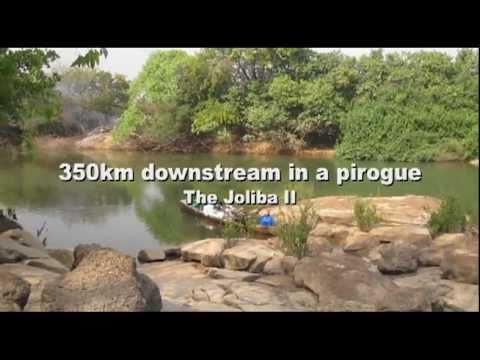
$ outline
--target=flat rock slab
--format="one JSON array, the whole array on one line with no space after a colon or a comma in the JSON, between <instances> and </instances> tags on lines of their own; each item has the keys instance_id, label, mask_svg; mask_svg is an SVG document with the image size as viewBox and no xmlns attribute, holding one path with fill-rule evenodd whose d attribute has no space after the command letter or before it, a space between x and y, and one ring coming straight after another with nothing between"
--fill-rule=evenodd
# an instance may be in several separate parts
<instances>
[{"instance_id":1,"label":"flat rock slab","mask_svg":"<svg viewBox=\"0 0 480 360\"><path fill-rule=\"evenodd\" d=\"M13 229L2 233L1 236L5 238L9 238L17 242L22 245L29 247L38 249L43 250L44 248L43 244L41 242L28 232L24 230L20 229Z\"/></svg>"},{"instance_id":2,"label":"flat rock slab","mask_svg":"<svg viewBox=\"0 0 480 360\"><path fill-rule=\"evenodd\" d=\"M13 250L21 254L26 258L31 259L45 258L49 258L49 256L45 249L40 249L32 247L25 246L16 241L6 237L0 236L0 249Z\"/></svg>"},{"instance_id":3,"label":"flat rock slab","mask_svg":"<svg viewBox=\"0 0 480 360\"><path fill-rule=\"evenodd\" d=\"M215 279L227 279L239 281L254 281L259 278L261 274L254 273L243 271L237 271L225 269L209 268L207 274L210 278Z\"/></svg>"},{"instance_id":4,"label":"flat rock slab","mask_svg":"<svg viewBox=\"0 0 480 360\"><path fill-rule=\"evenodd\" d=\"M148 275L158 286L163 297L170 299L188 299L191 295L194 288L210 283L212 280L207 276L205 267L200 264L192 262L186 262L176 260L172 261L168 261L155 263L143 264L138 267L138 271Z\"/></svg>"},{"instance_id":5,"label":"flat rock slab","mask_svg":"<svg viewBox=\"0 0 480 360\"><path fill-rule=\"evenodd\" d=\"M314 209L323 222L346 225L354 225L353 208L355 201L362 199L367 200L375 205L383 223L416 225L423 226L427 224L431 211L437 209L440 205L440 200L426 196L406 195L408 196L379 197L363 198L355 196L327 196L309 199ZM299 205L292 206L277 206L263 209L262 211L269 212L278 219L282 219L282 214L289 216L299 216Z\"/></svg>"},{"instance_id":6,"label":"flat rock slab","mask_svg":"<svg viewBox=\"0 0 480 360\"><path fill-rule=\"evenodd\" d=\"M25 264L29 266L41 268L46 270L60 274L64 274L69 271L69 269L61 263L58 261L52 258L46 258L44 259L33 259L27 260L26 259Z\"/></svg>"},{"instance_id":7,"label":"flat rock slab","mask_svg":"<svg viewBox=\"0 0 480 360\"><path fill-rule=\"evenodd\" d=\"M298 288L295 283L292 277L285 275L268 275L260 277L256 281L256 283L259 283L288 290L297 290Z\"/></svg>"}]
</instances>

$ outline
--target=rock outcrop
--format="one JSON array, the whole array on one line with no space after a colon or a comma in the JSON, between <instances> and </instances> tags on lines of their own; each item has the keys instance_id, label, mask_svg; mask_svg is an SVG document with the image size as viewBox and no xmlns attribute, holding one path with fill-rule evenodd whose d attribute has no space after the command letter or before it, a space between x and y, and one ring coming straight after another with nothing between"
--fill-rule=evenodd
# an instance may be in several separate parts
<instances>
[{"instance_id":1,"label":"rock outcrop","mask_svg":"<svg viewBox=\"0 0 480 360\"><path fill-rule=\"evenodd\" d=\"M247 240L245 241L241 241L235 246L223 252L222 257L225 268L232 270L246 270L257 273L262 272L266 263L275 257L279 257L283 256L283 253L266 244L260 240Z\"/></svg>"},{"instance_id":2,"label":"rock outcrop","mask_svg":"<svg viewBox=\"0 0 480 360\"><path fill-rule=\"evenodd\" d=\"M184 261L195 261L199 262L203 265L211 267L222 267L222 262L221 255L225 248L225 240L220 238L214 238L212 239L207 239L199 241L186 245L181 248L181 256Z\"/></svg>"},{"instance_id":3,"label":"rock outcrop","mask_svg":"<svg viewBox=\"0 0 480 360\"><path fill-rule=\"evenodd\" d=\"M84 246L75 250L75 266L72 271L45 285L41 297L41 310L46 311L159 311L161 307L161 298L157 285L146 276L137 272L135 260L131 257L110 249L93 246Z\"/></svg>"},{"instance_id":4,"label":"rock outcrop","mask_svg":"<svg viewBox=\"0 0 480 360\"><path fill-rule=\"evenodd\" d=\"M380 251L381 257L377 262L377 264L379 271L385 274L397 274L415 272L418 267L418 248L411 244L399 241L383 245Z\"/></svg>"},{"instance_id":5,"label":"rock outcrop","mask_svg":"<svg viewBox=\"0 0 480 360\"><path fill-rule=\"evenodd\" d=\"M319 305L336 303L342 308L342 303L351 302L372 307L373 308L384 301L385 297L389 294L398 290L398 287L390 280L386 277L381 275L374 265L358 257L347 254L339 254L325 253L316 257L309 257L301 259L296 266L294 272L294 278L296 283L309 289L319 296Z\"/></svg>"}]
</instances>

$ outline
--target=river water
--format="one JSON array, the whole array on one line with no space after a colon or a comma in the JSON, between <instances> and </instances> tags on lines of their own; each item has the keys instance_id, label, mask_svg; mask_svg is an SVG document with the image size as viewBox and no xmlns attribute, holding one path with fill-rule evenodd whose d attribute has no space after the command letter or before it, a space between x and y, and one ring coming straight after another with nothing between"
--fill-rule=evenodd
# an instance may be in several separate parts
<instances>
[{"instance_id":1,"label":"river water","mask_svg":"<svg viewBox=\"0 0 480 360\"><path fill-rule=\"evenodd\" d=\"M101 152L80 153L58 151L54 152L41 152L29 157L13 157L0 153L0 208L9 207L16 208L19 221L26 229L34 233L46 222L48 247L74 248L77 244L95 242L133 254L143 248L154 248L160 245L172 245L219 235L221 230L210 225L181 209L179 203L185 189L196 189L225 196L230 189L241 191L259 189L266 193L283 194L285 189L296 190L299 199L313 196L355 194L368 196L413 194L439 196L451 194L458 198L465 209L478 219L478 168L465 163L441 163L421 164L362 162L356 166L375 167L420 167L424 179L415 183L395 183L392 187L366 181L346 184L338 188L332 175L330 182L313 181L316 168L325 167L334 176L337 167L349 167L351 163L332 159L297 158L286 156L241 156L198 154L187 155ZM57 178L60 174L59 165L63 162L106 163L110 166L134 168L136 175L151 162L158 167L212 167L220 163L225 167L279 167L285 175L290 162L299 167L308 167L312 181L289 183L284 175L281 182L256 183L252 182L203 182L199 183L177 182L143 182L139 177L133 182L62 182Z\"/></svg>"}]
</instances>

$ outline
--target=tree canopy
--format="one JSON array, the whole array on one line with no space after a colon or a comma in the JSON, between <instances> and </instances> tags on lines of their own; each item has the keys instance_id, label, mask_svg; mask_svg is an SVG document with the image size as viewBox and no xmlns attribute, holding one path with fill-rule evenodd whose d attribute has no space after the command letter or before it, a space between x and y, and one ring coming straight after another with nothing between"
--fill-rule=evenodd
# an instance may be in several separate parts
<instances>
[{"instance_id":1,"label":"tree canopy","mask_svg":"<svg viewBox=\"0 0 480 360\"><path fill-rule=\"evenodd\" d=\"M207 48L192 56L180 51L161 51L152 55L130 89L130 103L117 130L119 138L133 133L157 136L160 142L171 136L176 137L198 135L209 138L227 137L233 141L258 139L272 141L286 148L295 148L312 145L336 145L338 155L342 158L360 160L385 160L426 161L440 159L455 159L478 156L478 51L462 49L455 58L439 52L429 51L384 54L380 49L358 59L336 52L318 53L306 48Z\"/></svg>"}]
</instances>

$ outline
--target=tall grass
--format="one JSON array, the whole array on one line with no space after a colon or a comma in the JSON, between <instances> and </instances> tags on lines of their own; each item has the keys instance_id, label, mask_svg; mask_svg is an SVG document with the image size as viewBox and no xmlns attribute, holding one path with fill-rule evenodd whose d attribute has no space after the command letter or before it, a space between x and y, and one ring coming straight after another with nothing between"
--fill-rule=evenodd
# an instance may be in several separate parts
<instances>
[{"instance_id":1,"label":"tall grass","mask_svg":"<svg viewBox=\"0 0 480 360\"><path fill-rule=\"evenodd\" d=\"M299 216L285 217L282 223L278 225L278 235L282 247L287 254L295 256L299 259L308 255L308 247L307 243L309 232L315 227L319 220L318 216L313 208L312 204L308 202L299 206L300 210Z\"/></svg>"},{"instance_id":2,"label":"tall grass","mask_svg":"<svg viewBox=\"0 0 480 360\"><path fill-rule=\"evenodd\" d=\"M377 214L376 206L373 204L365 200L357 200L354 204L354 218L356 222L358 227L363 231L368 231L376 224L380 221L380 217Z\"/></svg>"}]
</instances>

